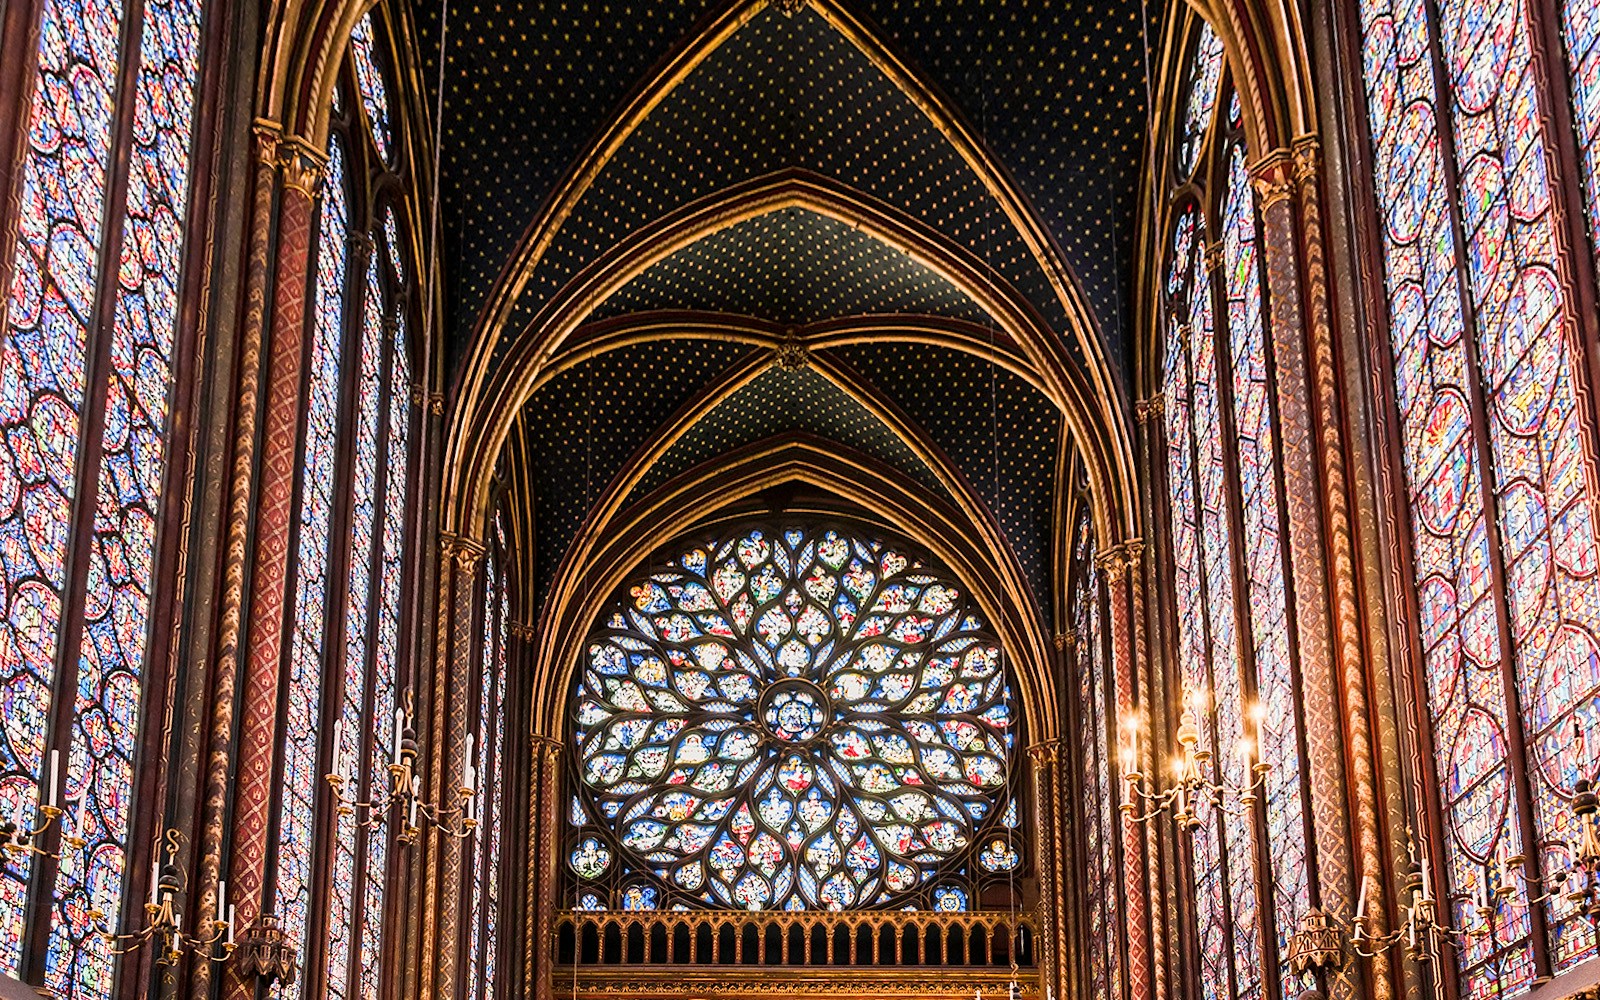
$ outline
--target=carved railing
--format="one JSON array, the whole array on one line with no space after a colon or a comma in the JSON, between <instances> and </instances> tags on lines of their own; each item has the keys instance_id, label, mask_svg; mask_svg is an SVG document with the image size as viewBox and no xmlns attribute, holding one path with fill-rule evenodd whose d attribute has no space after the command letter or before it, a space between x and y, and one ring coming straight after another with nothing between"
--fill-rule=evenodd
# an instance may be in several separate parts
<instances>
[{"instance_id":1,"label":"carved railing","mask_svg":"<svg viewBox=\"0 0 1600 1000\"><path fill-rule=\"evenodd\" d=\"M1032 916L993 911L962 913L903 911L812 912L778 911L562 911L556 915L553 941L555 966L569 970L629 966L795 966L815 969L911 967L1009 971L1013 963L1031 973L1036 961L1036 926Z\"/></svg>"}]
</instances>

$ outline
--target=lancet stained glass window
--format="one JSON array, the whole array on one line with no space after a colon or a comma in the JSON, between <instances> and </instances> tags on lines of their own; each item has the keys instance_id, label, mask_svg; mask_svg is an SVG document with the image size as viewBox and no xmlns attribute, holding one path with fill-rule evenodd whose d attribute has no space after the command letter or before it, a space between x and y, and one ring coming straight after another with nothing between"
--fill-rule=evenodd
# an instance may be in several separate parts
<instances>
[{"instance_id":1,"label":"lancet stained glass window","mask_svg":"<svg viewBox=\"0 0 1600 1000\"><path fill-rule=\"evenodd\" d=\"M16 246L6 268L11 278L0 366L7 387L0 405L0 532L7 555L0 588L6 608L0 639L7 695L0 752L0 812L34 827L39 805L59 782L61 860L53 871L11 851L0 862L0 974L28 976L63 998L103 998L111 995L117 966L89 913L102 912L111 930L122 930L132 839L150 832L132 811L137 744L147 693L150 610L166 469L168 405L177 350L179 282L189 247L185 239L203 5L196 0L152 0L130 26L120 4L45 0L38 4L37 66L28 84L29 123L22 151ZM80 441L86 428L103 427L93 466L81 468ZM25 910L29 885L42 875L54 877L39 889L49 904L32 919ZM46 941L43 970L24 970L24 948L31 939ZM52 701L72 698L66 729L51 731ZM118 266L102 273L97 260L108 249L119 253ZM84 510L93 510L90 533L74 534ZM80 581L84 595L81 607L62 603ZM126 180L116 185L113 164L126 157ZM68 558L76 545L88 546L87 561ZM73 565L86 566L84 580L68 579Z\"/></svg>"},{"instance_id":2,"label":"lancet stained glass window","mask_svg":"<svg viewBox=\"0 0 1600 1000\"><path fill-rule=\"evenodd\" d=\"M1242 109L1222 64L1222 45L1202 22L1189 79L1212 80L1213 101L1226 98L1226 115L1207 113L1176 141L1208 150L1219 162L1181 170L1182 200L1175 208L1165 285L1166 315L1162 394L1171 567L1179 660L1186 698L1200 717L1199 748L1212 754L1203 777L1240 790L1259 780L1264 810L1239 808L1234 794L1225 810L1200 802L1192 854L1204 993L1209 998L1296 996L1313 985L1309 977L1292 973L1287 962L1288 940L1312 906L1306 793L1300 749L1299 680L1291 634L1284 522L1257 210L1246 164ZM1217 240L1208 242L1206 204L1215 211ZM1259 778L1251 770L1256 758L1270 766Z\"/></svg>"},{"instance_id":3,"label":"lancet stained glass window","mask_svg":"<svg viewBox=\"0 0 1600 1000\"><path fill-rule=\"evenodd\" d=\"M469 853L471 874L467 887L468 967L474 970L469 996L473 1000L490 1000L494 995L500 955L500 897L502 829L508 821L503 812L505 797L505 751L510 610L509 554L503 508L496 508L485 563L482 645L480 651L474 757L477 781L473 809L480 822Z\"/></svg>"},{"instance_id":4,"label":"lancet stained glass window","mask_svg":"<svg viewBox=\"0 0 1600 1000\"><path fill-rule=\"evenodd\" d=\"M1116 811L1118 796L1111 768L1112 749L1115 744L1113 664L1107 647L1102 594L1091 520L1086 509L1078 516L1073 552L1073 582L1069 597L1076 682L1081 842L1085 866L1085 891L1089 996L1096 1000L1119 1000L1122 996L1122 911L1119 888L1120 825Z\"/></svg>"},{"instance_id":5,"label":"lancet stained glass window","mask_svg":"<svg viewBox=\"0 0 1600 1000\"><path fill-rule=\"evenodd\" d=\"M776 523L705 533L676 544L671 560L641 569L620 590L592 631L577 672L573 718L577 790L568 860L579 908L704 906L758 909L837 909L878 906L968 909L984 881L1004 881L1020 868L1015 800L1008 799L1018 729L1003 654L971 594L937 565L858 528Z\"/></svg>"},{"instance_id":6,"label":"lancet stained glass window","mask_svg":"<svg viewBox=\"0 0 1600 1000\"><path fill-rule=\"evenodd\" d=\"M295 608L281 746L284 758L274 869L277 915L303 958L298 976L272 985L276 1000L322 995L341 1000L377 1000L385 993L381 952L395 828L388 808L329 809L324 774L337 773L345 799L365 803L385 801L402 697L406 635L402 611L409 530L411 388L403 239L398 206L383 205L371 216L364 208L393 176L362 135L368 122L390 127L384 89L360 78L375 69L353 42L344 82L379 103L359 115L335 112L320 210L315 265L315 328L311 345L304 452L298 485L299 544L294 565ZM373 29L369 12L359 23L370 47ZM347 98L335 107L361 107Z\"/></svg>"},{"instance_id":7,"label":"lancet stained glass window","mask_svg":"<svg viewBox=\"0 0 1600 1000\"><path fill-rule=\"evenodd\" d=\"M1579 162L1592 158L1594 79L1591 4L1569 3L1560 12L1574 72L1577 136L1557 134L1544 125L1550 100L1534 67L1533 32L1557 14L1556 6L1515 0L1440 2L1435 27L1419 5L1366 0L1360 5L1369 132L1388 299L1393 387L1408 494L1423 670L1445 829L1437 834L1453 921L1474 926L1485 879L1500 882L1510 859L1530 850L1545 871L1567 866L1558 844L1575 842L1563 797L1594 760L1579 760L1575 725L1593 740L1600 678L1600 582L1596 578L1593 473L1584 454L1578 323L1563 276L1564 257L1593 255L1593 248L1565 246L1552 203L1557 145L1579 140ZM1494 933L1474 936L1457 954L1464 997L1516 993L1595 954L1594 935L1564 893L1531 910L1525 882L1515 879L1517 891L1495 902ZM1526 774L1509 763L1517 744L1526 749ZM1531 823L1539 843L1523 843L1522 824ZM1541 925L1549 948L1536 950L1536 925ZM1565 272L1590 268L1581 258ZM1585 177L1593 204L1593 170Z\"/></svg>"}]
</instances>

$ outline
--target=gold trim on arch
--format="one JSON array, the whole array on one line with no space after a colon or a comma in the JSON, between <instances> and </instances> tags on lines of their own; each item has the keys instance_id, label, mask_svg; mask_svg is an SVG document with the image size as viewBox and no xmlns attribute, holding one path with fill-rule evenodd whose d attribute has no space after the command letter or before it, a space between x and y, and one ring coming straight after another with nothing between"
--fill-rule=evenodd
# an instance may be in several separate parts
<instances>
[{"instance_id":1,"label":"gold trim on arch","mask_svg":"<svg viewBox=\"0 0 1600 1000\"><path fill-rule=\"evenodd\" d=\"M1015 556L991 524L969 524L941 498L882 463L827 442L796 434L731 452L712 467L696 469L674 479L608 522L590 522L567 552L538 628L532 663L533 732L557 736L564 732L568 687L586 632L616 588L637 568L641 553L653 551L736 506L774 486L802 482L834 495L934 554L973 592L1012 662L1023 713L1035 741L1060 735L1049 642L1033 605L1033 597Z\"/></svg>"},{"instance_id":2,"label":"gold trim on arch","mask_svg":"<svg viewBox=\"0 0 1600 1000\"><path fill-rule=\"evenodd\" d=\"M1096 503L1096 523L1101 537L1114 539L1130 533L1136 520L1127 429L1116 399L1096 395L1066 354L1060 341L1018 291L953 242L863 194L803 171L787 170L734 187L672 213L623 240L577 276L529 324L530 337L497 369L494 384L480 391L486 398L478 407L465 397L454 413L445 468L445 527L477 524L483 519L488 471L540 371L597 305L653 264L681 248L745 220L790 208L802 208L850 225L920 263L956 286L993 318L1027 358L1047 396L1061 410L1085 461Z\"/></svg>"}]
</instances>

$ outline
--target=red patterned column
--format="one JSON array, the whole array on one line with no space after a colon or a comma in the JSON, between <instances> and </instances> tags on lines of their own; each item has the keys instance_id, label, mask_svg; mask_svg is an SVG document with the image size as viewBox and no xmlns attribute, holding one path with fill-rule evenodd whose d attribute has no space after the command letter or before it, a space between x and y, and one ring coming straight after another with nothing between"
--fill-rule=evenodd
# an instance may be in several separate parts
<instances>
[{"instance_id":1,"label":"red patterned column","mask_svg":"<svg viewBox=\"0 0 1600 1000\"><path fill-rule=\"evenodd\" d=\"M1335 609L1342 610L1338 589L1331 581L1324 505L1335 487L1325 476L1343 460L1326 454L1331 433L1336 444L1338 428L1328 426L1316 404L1323 387L1313 387L1312 378L1323 366L1308 353L1289 155L1280 149L1253 168L1260 207L1267 278L1272 308L1271 326L1288 537L1308 755L1306 766L1312 803L1318 897L1321 909L1343 921L1350 917L1355 874L1345 758L1347 723L1340 705L1345 662L1353 657L1355 670L1360 671L1360 649L1341 648L1340 637L1350 642L1350 633L1335 624ZM1328 978L1329 993L1339 1000L1360 995L1354 965L1347 963ZM1340 562L1341 572L1349 573L1348 547ZM1388 982L1383 969L1375 965L1376 979ZM1348 521L1344 522L1343 541L1348 544Z\"/></svg>"},{"instance_id":2,"label":"red patterned column","mask_svg":"<svg viewBox=\"0 0 1600 1000\"><path fill-rule=\"evenodd\" d=\"M1315 421L1320 433L1318 453L1325 487L1323 508L1330 561L1329 583L1349 767L1348 777L1354 793L1353 850L1360 859L1354 871L1377 871L1382 867L1378 810L1377 773L1373 758L1372 721L1368 702L1355 559L1355 545L1350 511L1351 485L1346 463L1343 387L1335 357L1333 324L1322 217L1320 144L1314 136L1304 136L1294 142L1293 163L1299 210L1302 279L1308 305L1307 326ZM1393 992L1386 956L1374 961L1373 995L1383 1000ZM1324 909L1332 906L1324 891Z\"/></svg>"},{"instance_id":3,"label":"red patterned column","mask_svg":"<svg viewBox=\"0 0 1600 1000\"><path fill-rule=\"evenodd\" d=\"M270 807L274 800L272 784L285 601L294 481L299 462L296 446L302 396L308 266L314 204L321 164L298 142L290 142L281 161L282 191L278 214L278 245L256 491L253 573L250 598L235 787L230 877L232 899L238 907L237 919L241 928L255 928L264 909L263 891ZM224 987L228 1000L249 1000L254 988L233 967Z\"/></svg>"},{"instance_id":4,"label":"red patterned column","mask_svg":"<svg viewBox=\"0 0 1600 1000\"><path fill-rule=\"evenodd\" d=\"M1148 912L1149 900L1146 891L1147 856L1144 825L1124 811L1121 816L1123 853L1123 880L1127 911L1128 978L1132 1000L1152 1000L1151 961ZM1138 668L1133 651L1133 603L1131 595L1127 552L1122 545L1112 545L1096 557L1108 584L1115 685L1116 717L1120 719L1134 718L1138 710L1135 697L1134 676Z\"/></svg>"},{"instance_id":5,"label":"red patterned column","mask_svg":"<svg viewBox=\"0 0 1600 1000\"><path fill-rule=\"evenodd\" d=\"M214 919L231 763L230 751L235 713L237 653L253 475L261 350L269 273L273 199L277 181L280 133L276 127L262 122L254 129L255 163L249 253L246 264L244 298L245 310L241 321L234 439L226 520L211 720L204 770L198 852L195 925ZM191 1000L206 1000L210 995L211 963L196 963L190 979Z\"/></svg>"}]
</instances>

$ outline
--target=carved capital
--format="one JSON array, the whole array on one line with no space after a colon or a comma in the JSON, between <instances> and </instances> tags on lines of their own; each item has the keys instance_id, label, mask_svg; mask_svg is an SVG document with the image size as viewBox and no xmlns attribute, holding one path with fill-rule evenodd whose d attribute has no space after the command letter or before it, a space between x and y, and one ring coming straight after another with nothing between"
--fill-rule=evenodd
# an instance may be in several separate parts
<instances>
[{"instance_id":1,"label":"carved capital","mask_svg":"<svg viewBox=\"0 0 1600 1000\"><path fill-rule=\"evenodd\" d=\"M277 122L263 118L256 118L252 125L252 133L259 162L276 170L279 162L279 146L283 139L282 126Z\"/></svg>"},{"instance_id":2,"label":"carved capital","mask_svg":"<svg viewBox=\"0 0 1600 1000\"><path fill-rule=\"evenodd\" d=\"M1053 644L1058 651L1068 652L1075 647L1077 639L1076 634L1074 630L1069 629L1056 634L1053 638Z\"/></svg>"},{"instance_id":3,"label":"carved capital","mask_svg":"<svg viewBox=\"0 0 1600 1000\"><path fill-rule=\"evenodd\" d=\"M1042 769L1053 765L1058 761L1060 750L1060 741L1052 739L1038 742L1027 747L1026 751L1036 768Z\"/></svg>"},{"instance_id":4,"label":"carved capital","mask_svg":"<svg viewBox=\"0 0 1600 1000\"><path fill-rule=\"evenodd\" d=\"M1137 572L1146 547L1141 537L1135 537L1127 540L1121 546L1128 569L1132 572Z\"/></svg>"},{"instance_id":5,"label":"carved capital","mask_svg":"<svg viewBox=\"0 0 1600 1000\"><path fill-rule=\"evenodd\" d=\"M427 394L423 386L417 382L410 385L410 400L413 405L419 407L423 406L427 399Z\"/></svg>"},{"instance_id":6,"label":"carved capital","mask_svg":"<svg viewBox=\"0 0 1600 1000\"><path fill-rule=\"evenodd\" d=\"M1280 148L1268 153L1250 167L1249 171L1263 211L1280 201L1290 198L1293 192L1291 151Z\"/></svg>"},{"instance_id":7,"label":"carved capital","mask_svg":"<svg viewBox=\"0 0 1600 1000\"><path fill-rule=\"evenodd\" d=\"M440 535L441 555L446 559L454 558L459 568L467 572L473 571L486 552L485 545L464 536L442 531Z\"/></svg>"},{"instance_id":8,"label":"carved capital","mask_svg":"<svg viewBox=\"0 0 1600 1000\"><path fill-rule=\"evenodd\" d=\"M1122 572L1126 565L1126 555L1121 545L1113 545L1098 553L1095 559L1096 564L1101 570L1110 574L1116 574Z\"/></svg>"},{"instance_id":9,"label":"carved capital","mask_svg":"<svg viewBox=\"0 0 1600 1000\"><path fill-rule=\"evenodd\" d=\"M807 6L809 0L773 0L773 6L786 17L792 17Z\"/></svg>"},{"instance_id":10,"label":"carved capital","mask_svg":"<svg viewBox=\"0 0 1600 1000\"><path fill-rule=\"evenodd\" d=\"M1136 402L1135 407L1136 418L1141 424L1151 419L1159 421L1164 413L1164 396L1159 392L1152 395L1148 399Z\"/></svg>"},{"instance_id":11,"label":"carved capital","mask_svg":"<svg viewBox=\"0 0 1600 1000\"><path fill-rule=\"evenodd\" d=\"M444 397L442 393L434 393L429 396L428 403L430 413L436 416L442 415L444 404Z\"/></svg>"},{"instance_id":12,"label":"carved capital","mask_svg":"<svg viewBox=\"0 0 1600 1000\"><path fill-rule=\"evenodd\" d=\"M298 138L283 139L279 157L279 163L285 189L299 192L308 198L314 198L319 190L323 159Z\"/></svg>"},{"instance_id":13,"label":"carved capital","mask_svg":"<svg viewBox=\"0 0 1600 1000\"><path fill-rule=\"evenodd\" d=\"M1293 174L1297 182L1303 185L1316 182L1321 175L1321 145L1318 136L1307 134L1293 140L1291 153L1293 166Z\"/></svg>"},{"instance_id":14,"label":"carved capital","mask_svg":"<svg viewBox=\"0 0 1600 1000\"><path fill-rule=\"evenodd\" d=\"M1205 243L1203 251L1204 258L1207 269L1215 274L1220 272L1225 262L1225 251L1223 241Z\"/></svg>"}]
</instances>

